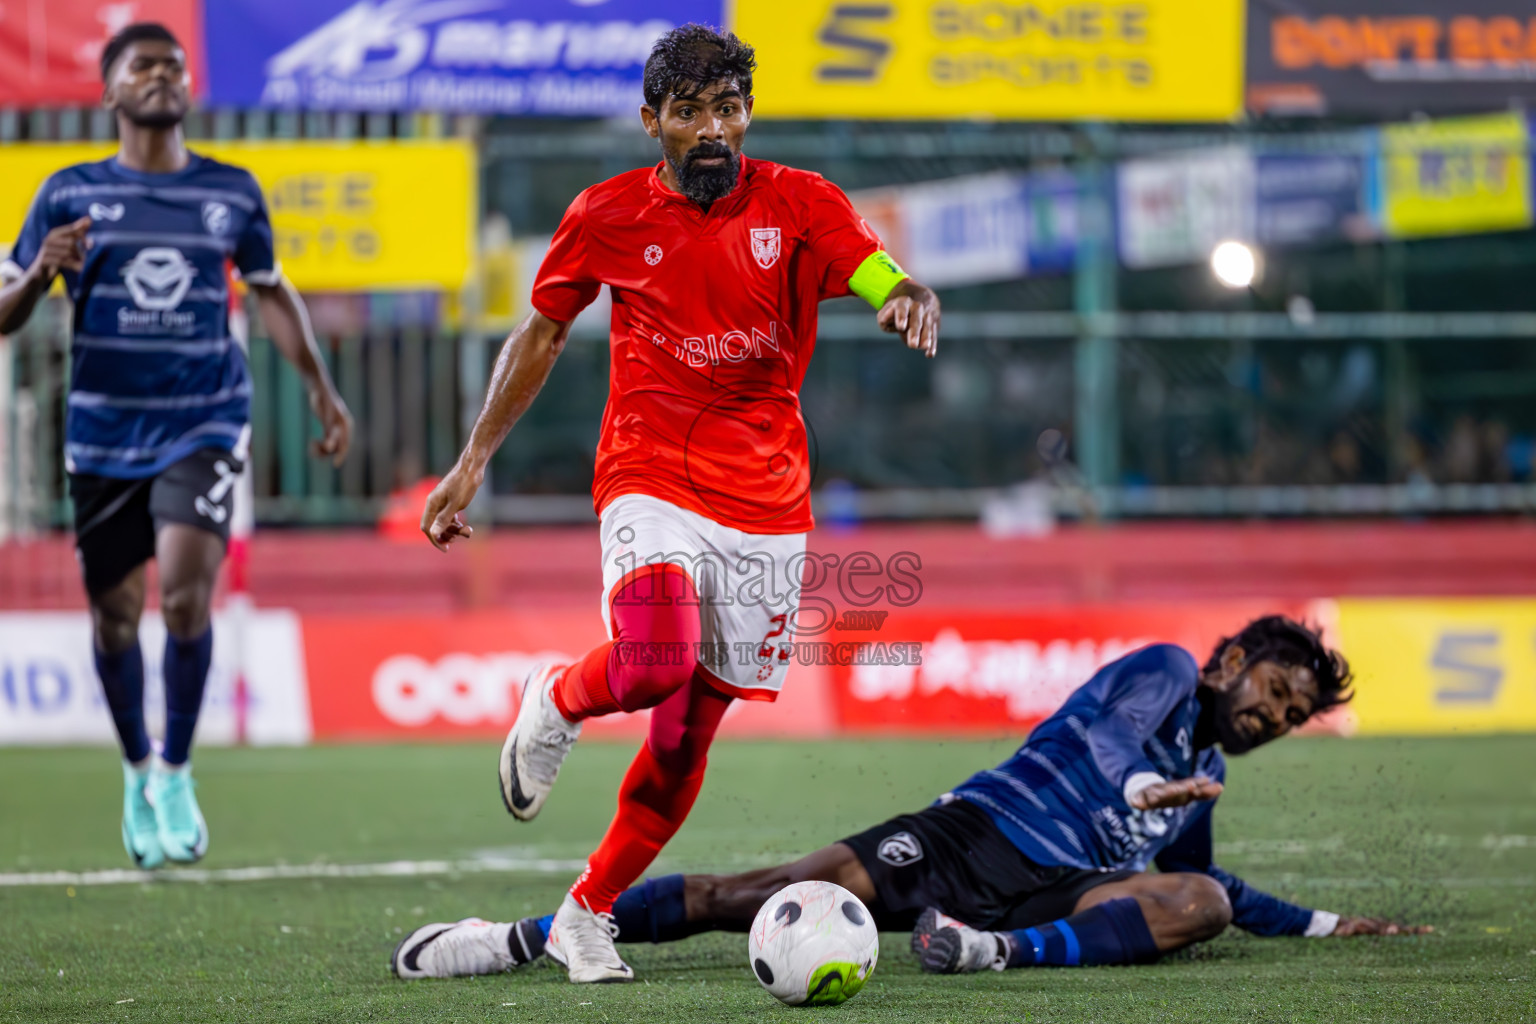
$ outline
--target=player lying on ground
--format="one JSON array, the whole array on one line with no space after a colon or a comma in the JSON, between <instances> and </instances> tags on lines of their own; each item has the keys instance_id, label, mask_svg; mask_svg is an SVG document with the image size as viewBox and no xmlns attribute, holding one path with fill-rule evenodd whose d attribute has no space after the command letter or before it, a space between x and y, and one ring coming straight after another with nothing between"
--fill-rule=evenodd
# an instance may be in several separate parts
<instances>
[{"instance_id":1,"label":"player lying on ground","mask_svg":"<svg viewBox=\"0 0 1536 1024\"><path fill-rule=\"evenodd\" d=\"M124 755L123 843L136 864L148 870L169 861L195 862L207 849L208 835L190 780L190 750L212 656L210 602L229 537L234 488L247 454L251 385L244 352L230 333L227 265L231 262L254 292L272 342L302 375L325 434L316 451L339 462L348 448L352 422L319 357L300 298L279 272L264 197L250 172L187 151L181 125L190 104L190 82L183 50L168 29L140 22L120 30L102 50L103 104L115 113L121 143L115 157L61 169L42 184L7 261L0 262L0 334L18 331L61 273L74 308L65 452L79 557L92 616L95 663ZM167 716L161 756L153 757L143 711L144 661L137 634L146 596L146 562L158 562L161 608L167 632L163 661Z\"/></svg>"},{"instance_id":2,"label":"player lying on ground","mask_svg":"<svg viewBox=\"0 0 1536 1024\"><path fill-rule=\"evenodd\" d=\"M420 525L439 549L472 532L460 517L478 490L491 457L547 379L575 318L607 284L612 298L610 391L595 459L594 502L600 517L606 623L611 639L571 665L544 665L530 674L498 768L507 811L525 822L537 815L585 718L653 708L649 737L623 779L613 822L555 916L547 948L577 983L631 979L610 935L612 902L642 874L683 822L702 784L708 748L732 699L775 700L789 663L797 591L810 527L810 463L798 392L815 344L818 301L854 292L877 308L877 324L928 356L936 350L940 308L934 293L902 273L840 190L817 175L745 157L741 150L752 112L753 50L733 35L689 24L660 37L645 63L642 126L661 145L661 163L617 176L581 192L563 218L531 291L535 312L511 334L499 358L483 409L458 463L429 497ZM736 565L758 565L771 593L753 594L729 577ZM732 654L727 663L699 663L701 643Z\"/></svg>"},{"instance_id":3,"label":"player lying on ground","mask_svg":"<svg viewBox=\"0 0 1536 1024\"><path fill-rule=\"evenodd\" d=\"M1429 930L1304 908L1256 890L1212 862L1212 816L1225 774L1223 752L1237 756L1289 733L1315 713L1351 698L1349 666L1312 631L1283 617L1265 617L1218 644L1204 668L1183 648L1164 644L1146 647L1100 669L1003 764L974 775L922 811L890 820L789 864L731 876L675 875L649 880L619 896L612 912L619 942L665 942L712 930L746 932L765 899L792 882L823 879L846 887L867 904L881 930L912 930L912 947L926 971L948 973L1027 966L1139 963L1216 936L1231 923L1258 935L1337 936L1416 933ZM496 925L477 919L416 929L394 952L391 967L403 979L504 971L539 956L549 918L524 920Z\"/></svg>"}]
</instances>

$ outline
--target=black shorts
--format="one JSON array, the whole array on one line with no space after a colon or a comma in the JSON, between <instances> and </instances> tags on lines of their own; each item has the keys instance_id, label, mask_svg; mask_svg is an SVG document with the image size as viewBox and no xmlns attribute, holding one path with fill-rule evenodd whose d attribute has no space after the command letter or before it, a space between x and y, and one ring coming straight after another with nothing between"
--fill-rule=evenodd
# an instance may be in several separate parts
<instances>
[{"instance_id":1,"label":"black shorts","mask_svg":"<svg viewBox=\"0 0 1536 1024\"><path fill-rule=\"evenodd\" d=\"M170 522L210 531L228 543L235 485L244 463L225 450L201 449L168 467L155 477L124 479L84 474L71 474L68 481L74 507L77 548L88 593L94 595L115 587L134 569L154 556L157 530Z\"/></svg>"},{"instance_id":2,"label":"black shorts","mask_svg":"<svg viewBox=\"0 0 1536 1024\"><path fill-rule=\"evenodd\" d=\"M1131 870L1103 871L1034 864L1009 841L984 811L962 799L896 818L841 841L853 850L872 880L878 900L870 908L881 931L909 931L924 908L932 907L971 926L989 930L1010 930L1029 927L1071 915L1079 898L1090 889L1137 874Z\"/></svg>"}]
</instances>

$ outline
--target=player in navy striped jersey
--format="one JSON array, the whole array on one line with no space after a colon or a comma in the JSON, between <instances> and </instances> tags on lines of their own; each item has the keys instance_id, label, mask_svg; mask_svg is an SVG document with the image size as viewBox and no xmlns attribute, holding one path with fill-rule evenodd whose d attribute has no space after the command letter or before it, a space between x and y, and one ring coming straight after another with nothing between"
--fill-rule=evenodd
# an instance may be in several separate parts
<instances>
[{"instance_id":1,"label":"player in navy striped jersey","mask_svg":"<svg viewBox=\"0 0 1536 1024\"><path fill-rule=\"evenodd\" d=\"M303 376L324 431L316 452L340 462L349 444L352 421L317 352L302 302L280 273L263 196L250 172L187 151L180 126L191 102L185 53L170 32L155 23L130 24L106 44L101 57L104 105L116 113L119 153L107 160L64 168L43 183L0 275L0 333L18 330L61 273L74 311L65 451L80 559L91 609L96 665L123 750L125 789L122 841L142 868L200 859L209 839L190 779L190 749L212 655L210 601L227 543L234 486L246 457L251 384L244 352L228 330L227 264L231 263L254 292L273 343ZM159 562L161 608L168 633L163 662L167 710L164 744L153 757L142 708L144 665L138 637L149 558Z\"/></svg>"},{"instance_id":2,"label":"player in navy striped jersey","mask_svg":"<svg viewBox=\"0 0 1536 1024\"><path fill-rule=\"evenodd\" d=\"M1310 629L1282 617L1265 617L1220 642L1203 668L1187 650L1166 643L1144 647L1100 669L1006 761L971 777L924 810L895 818L788 864L732 876L676 875L650 880L623 893L613 907L618 942L669 941L710 930L747 931L764 900L793 881L824 880L845 886L867 904L881 930L912 930L912 947L925 970L942 973L1041 965L1065 966L1145 962L1222 932L1231 923L1260 936L1336 936L1409 933L1428 930L1297 906L1253 888L1213 863L1211 814L1224 782L1224 753L1236 756L1284 735L1319 711L1351 698L1348 664ZM478 920L425 926L405 938L391 959L396 975L409 978L503 971L539 955L548 917L497 925Z\"/></svg>"}]
</instances>

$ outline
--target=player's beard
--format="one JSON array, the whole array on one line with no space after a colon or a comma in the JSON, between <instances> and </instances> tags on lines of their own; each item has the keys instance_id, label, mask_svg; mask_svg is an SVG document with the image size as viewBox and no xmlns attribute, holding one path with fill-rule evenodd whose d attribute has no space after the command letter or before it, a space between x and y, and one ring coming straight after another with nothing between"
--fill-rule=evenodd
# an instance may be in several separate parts
<instances>
[{"instance_id":1,"label":"player's beard","mask_svg":"<svg viewBox=\"0 0 1536 1024\"><path fill-rule=\"evenodd\" d=\"M133 103L121 102L118 107L122 114L134 125L139 128L154 130L168 129L179 125L185 118L187 111L186 104L172 102L162 106L150 108Z\"/></svg>"},{"instance_id":2,"label":"player's beard","mask_svg":"<svg viewBox=\"0 0 1536 1024\"><path fill-rule=\"evenodd\" d=\"M724 144L701 143L685 153L680 159L672 163L679 190L685 197L705 207L726 196L734 189L740 169L740 156ZM725 163L718 166L699 166L696 161L713 157L725 158Z\"/></svg>"}]
</instances>

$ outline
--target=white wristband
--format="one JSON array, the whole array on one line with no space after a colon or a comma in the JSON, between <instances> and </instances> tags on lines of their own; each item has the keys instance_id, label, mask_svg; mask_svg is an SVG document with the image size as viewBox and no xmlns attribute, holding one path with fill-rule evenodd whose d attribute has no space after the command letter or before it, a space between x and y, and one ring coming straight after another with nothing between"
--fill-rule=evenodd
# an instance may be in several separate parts
<instances>
[{"instance_id":1,"label":"white wristband","mask_svg":"<svg viewBox=\"0 0 1536 1024\"><path fill-rule=\"evenodd\" d=\"M1305 937L1315 938L1331 936L1340 920L1339 914L1322 910L1314 910L1309 924L1304 933Z\"/></svg>"},{"instance_id":2,"label":"white wristband","mask_svg":"<svg viewBox=\"0 0 1536 1024\"><path fill-rule=\"evenodd\" d=\"M1128 777L1124 785L1123 794L1127 805L1133 806L1132 801L1134 796L1150 786L1166 782L1165 778L1156 772L1143 771L1135 773Z\"/></svg>"}]
</instances>

